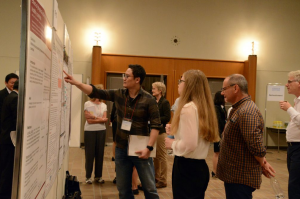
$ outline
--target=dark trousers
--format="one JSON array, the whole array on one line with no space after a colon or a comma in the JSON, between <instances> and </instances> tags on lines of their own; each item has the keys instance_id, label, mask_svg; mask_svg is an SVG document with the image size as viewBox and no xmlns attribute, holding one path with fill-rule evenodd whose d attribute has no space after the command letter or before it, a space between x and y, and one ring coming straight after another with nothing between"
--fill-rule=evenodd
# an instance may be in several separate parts
<instances>
[{"instance_id":1,"label":"dark trousers","mask_svg":"<svg viewBox=\"0 0 300 199\"><path fill-rule=\"evenodd\" d=\"M209 179L209 170L205 160L192 159L181 157L175 156L174 161L172 175L172 183L173 199L204 199L206 189L208 185Z\"/></svg>"},{"instance_id":2,"label":"dark trousers","mask_svg":"<svg viewBox=\"0 0 300 199\"><path fill-rule=\"evenodd\" d=\"M97 178L103 177L102 176L103 165L104 151L106 134L106 130L102 130L100 131L86 131L84 132L85 152L85 157L86 161L85 165L86 171L86 178L91 178L91 176L93 169L93 164L95 159L95 164L94 177Z\"/></svg>"},{"instance_id":3,"label":"dark trousers","mask_svg":"<svg viewBox=\"0 0 300 199\"><path fill-rule=\"evenodd\" d=\"M224 182L225 189L226 195L226 199L252 199L252 194L256 189L246 185L233 183L228 183Z\"/></svg>"},{"instance_id":4,"label":"dark trousers","mask_svg":"<svg viewBox=\"0 0 300 199\"><path fill-rule=\"evenodd\" d=\"M10 199L11 197L12 187L13 171L14 162L14 158L15 146L14 148L13 144L3 144L1 145L0 146L0 198L3 199Z\"/></svg>"},{"instance_id":5,"label":"dark trousers","mask_svg":"<svg viewBox=\"0 0 300 199\"><path fill-rule=\"evenodd\" d=\"M293 145L288 147L287 154L287 166L289 173L288 191L289 199L300 199L300 171L299 173L300 165L300 142L299 145Z\"/></svg>"}]
</instances>

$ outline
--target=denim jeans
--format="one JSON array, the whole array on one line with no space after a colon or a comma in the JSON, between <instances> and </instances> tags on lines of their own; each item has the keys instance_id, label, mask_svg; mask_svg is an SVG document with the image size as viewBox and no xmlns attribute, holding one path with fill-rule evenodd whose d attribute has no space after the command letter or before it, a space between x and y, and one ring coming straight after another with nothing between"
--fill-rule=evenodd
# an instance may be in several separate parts
<instances>
[{"instance_id":1,"label":"denim jeans","mask_svg":"<svg viewBox=\"0 0 300 199\"><path fill-rule=\"evenodd\" d=\"M299 199L300 197L300 174L299 170L300 166L300 145L294 145L292 146L288 146L287 155L287 165L289 173L288 193L290 199Z\"/></svg>"},{"instance_id":2,"label":"denim jeans","mask_svg":"<svg viewBox=\"0 0 300 199\"><path fill-rule=\"evenodd\" d=\"M116 147L115 158L116 169L117 181L117 188L119 192L119 199L134 199L134 196L132 192L132 176L133 166L135 166L142 184L143 189L146 199L159 199L159 198L155 184L155 179L153 162L152 158L145 159L141 159L136 156L128 156L127 149L123 149Z\"/></svg>"},{"instance_id":3,"label":"denim jeans","mask_svg":"<svg viewBox=\"0 0 300 199\"><path fill-rule=\"evenodd\" d=\"M228 183L224 182L226 197L226 199L253 199L252 194L256 189L246 185L233 183Z\"/></svg>"}]
</instances>

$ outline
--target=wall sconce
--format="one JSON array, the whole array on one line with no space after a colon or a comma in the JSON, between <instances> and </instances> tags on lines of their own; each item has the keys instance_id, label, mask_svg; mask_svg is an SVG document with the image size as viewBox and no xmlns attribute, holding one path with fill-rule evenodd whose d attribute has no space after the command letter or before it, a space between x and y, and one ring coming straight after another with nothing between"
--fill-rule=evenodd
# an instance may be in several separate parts
<instances>
[{"instance_id":1,"label":"wall sconce","mask_svg":"<svg viewBox=\"0 0 300 199\"><path fill-rule=\"evenodd\" d=\"M252 55L255 55L257 53L258 49L258 42L252 41L251 44L251 49Z\"/></svg>"},{"instance_id":2,"label":"wall sconce","mask_svg":"<svg viewBox=\"0 0 300 199\"><path fill-rule=\"evenodd\" d=\"M96 46L100 46L99 45L101 34L100 32L95 32L94 37L95 42L96 40Z\"/></svg>"}]
</instances>

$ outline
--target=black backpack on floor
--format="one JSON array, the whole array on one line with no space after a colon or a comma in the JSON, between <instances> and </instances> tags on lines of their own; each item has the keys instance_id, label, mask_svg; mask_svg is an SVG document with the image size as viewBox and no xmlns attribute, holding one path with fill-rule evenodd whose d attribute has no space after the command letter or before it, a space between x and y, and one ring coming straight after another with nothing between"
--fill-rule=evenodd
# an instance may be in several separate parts
<instances>
[{"instance_id":1,"label":"black backpack on floor","mask_svg":"<svg viewBox=\"0 0 300 199\"><path fill-rule=\"evenodd\" d=\"M79 183L76 176L73 176L69 174L69 171L66 171L66 175L65 188L65 193L66 199L81 199L81 193Z\"/></svg>"}]
</instances>

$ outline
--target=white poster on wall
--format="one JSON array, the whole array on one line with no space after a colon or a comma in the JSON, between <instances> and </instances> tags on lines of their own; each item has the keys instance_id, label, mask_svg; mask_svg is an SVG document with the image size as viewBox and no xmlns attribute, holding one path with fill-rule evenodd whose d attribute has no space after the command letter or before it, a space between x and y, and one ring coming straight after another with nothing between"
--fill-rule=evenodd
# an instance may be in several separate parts
<instances>
[{"instance_id":1,"label":"white poster on wall","mask_svg":"<svg viewBox=\"0 0 300 199\"><path fill-rule=\"evenodd\" d=\"M68 143L69 135L69 118L70 120L69 114L70 110L69 109L70 87L71 89L70 84L69 84L64 81L62 81L62 86L61 95L62 99L61 112L61 121L60 134L59 153L59 168L61 168L65 154L68 150L68 145L65 144ZM63 69L63 70L69 73L69 69L67 64L65 55L64 54Z\"/></svg>"},{"instance_id":2,"label":"white poster on wall","mask_svg":"<svg viewBox=\"0 0 300 199\"><path fill-rule=\"evenodd\" d=\"M57 25L58 17L58 12L59 12L57 0L53 0L53 27L56 31L58 29Z\"/></svg>"},{"instance_id":3,"label":"white poster on wall","mask_svg":"<svg viewBox=\"0 0 300 199\"><path fill-rule=\"evenodd\" d=\"M63 62L63 47L62 43L57 35L55 31L53 31L52 48L52 58L51 81L51 89L50 102L49 125L48 143L47 160L47 164L46 187L46 195L47 195L55 180L58 172L58 164L59 144L60 130L59 132L60 127L61 105L62 76Z\"/></svg>"},{"instance_id":4,"label":"white poster on wall","mask_svg":"<svg viewBox=\"0 0 300 199\"><path fill-rule=\"evenodd\" d=\"M29 4L29 16L27 46L26 80L25 96L24 103L24 120L23 129L24 136L22 152L21 183L21 192L20 198L24 199L39 198L45 198L46 165L47 151L47 144L49 113L50 94L51 46L51 42L52 32L46 16L44 8L41 6L37 0L31 0Z\"/></svg>"},{"instance_id":5,"label":"white poster on wall","mask_svg":"<svg viewBox=\"0 0 300 199\"><path fill-rule=\"evenodd\" d=\"M267 101L284 101L284 96L285 86L275 85L268 85L267 88Z\"/></svg>"}]
</instances>

